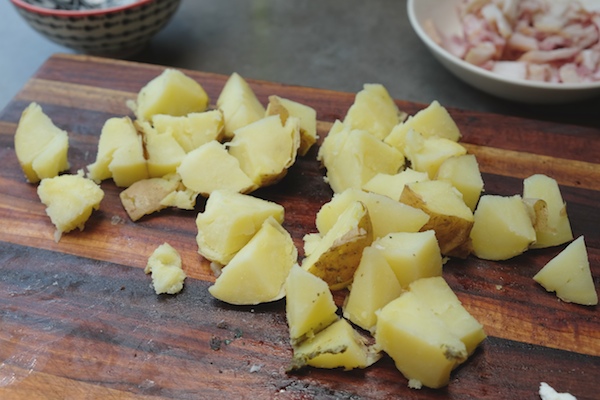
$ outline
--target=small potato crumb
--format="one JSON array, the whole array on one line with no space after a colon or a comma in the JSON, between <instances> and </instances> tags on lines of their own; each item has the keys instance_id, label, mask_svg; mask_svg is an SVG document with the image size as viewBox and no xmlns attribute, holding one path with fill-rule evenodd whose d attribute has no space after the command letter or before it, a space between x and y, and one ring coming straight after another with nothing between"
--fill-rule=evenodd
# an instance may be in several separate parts
<instances>
[{"instance_id":1,"label":"small potato crumb","mask_svg":"<svg viewBox=\"0 0 600 400\"><path fill-rule=\"evenodd\" d=\"M182 268L182 262L179 254L169 243L164 243L155 249L151 256L149 257L147 265L143 271L147 274L152 274L152 283L156 294L175 294L181 291L183 287L183 283L186 277L186 275Z\"/></svg>"}]
</instances>

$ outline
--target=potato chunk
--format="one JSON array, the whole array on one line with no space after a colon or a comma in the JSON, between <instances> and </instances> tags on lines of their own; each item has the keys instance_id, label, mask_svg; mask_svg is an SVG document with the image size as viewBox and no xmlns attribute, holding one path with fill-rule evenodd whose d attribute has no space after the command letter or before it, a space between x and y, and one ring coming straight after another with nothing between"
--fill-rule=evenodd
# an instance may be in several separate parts
<instances>
[{"instance_id":1,"label":"potato chunk","mask_svg":"<svg viewBox=\"0 0 600 400\"><path fill-rule=\"evenodd\" d=\"M214 140L221 141L223 135L224 119L221 110L212 110L210 111L190 113L184 116L174 116L162 114L157 114L152 117L152 125L159 134L162 133L170 132L175 139L182 148L187 153L199 147L204 144Z\"/></svg>"},{"instance_id":2,"label":"potato chunk","mask_svg":"<svg viewBox=\"0 0 600 400\"><path fill-rule=\"evenodd\" d=\"M251 196L242 194L229 190L214 190L206 202L204 212L199 213L196 219L196 223L198 231L197 240L200 254L209 260L217 262L223 265L228 264L237 252L246 245L259 229L267 218L272 217L281 224L284 218L284 208L278 204Z\"/></svg>"},{"instance_id":3,"label":"potato chunk","mask_svg":"<svg viewBox=\"0 0 600 400\"><path fill-rule=\"evenodd\" d=\"M227 139L233 137L234 131L264 117L265 113L265 109L258 99L250 86L239 74L234 72L228 79L221 92L217 100L217 106L224 116L224 134Z\"/></svg>"},{"instance_id":4,"label":"potato chunk","mask_svg":"<svg viewBox=\"0 0 600 400\"><path fill-rule=\"evenodd\" d=\"M401 294L403 290L388 262L386 260L382 252L375 244L364 249L360 263L355 273L349 294L346 298L343 308L343 316L355 324L368 331L374 332L377 319L376 312Z\"/></svg>"},{"instance_id":5,"label":"potato chunk","mask_svg":"<svg viewBox=\"0 0 600 400\"><path fill-rule=\"evenodd\" d=\"M51 178L68 169L69 165L67 158L68 148L68 136L67 132L55 126L51 119L46 115L37 103L30 103L28 107L23 111L16 129L14 140L15 151L20 164L28 181L32 183L36 183L45 178Z\"/></svg>"},{"instance_id":6,"label":"potato chunk","mask_svg":"<svg viewBox=\"0 0 600 400\"><path fill-rule=\"evenodd\" d=\"M429 219L429 215L420 209L401 203L386 196L374 193L369 193L359 189L348 189L341 193L336 193L331 200L323 205L317 214L316 219L316 226L321 235L325 235L335 223L342 212L352 203L356 201L362 202L368 210L372 225L373 231L373 238L376 239L393 232L417 232L424 226Z\"/></svg>"},{"instance_id":7,"label":"potato chunk","mask_svg":"<svg viewBox=\"0 0 600 400\"><path fill-rule=\"evenodd\" d=\"M388 136L383 140L387 143L393 146L403 152L406 144L406 135L411 129L426 137L439 137L448 139L457 142L461 136L460 132L456 124L446 109L437 101L433 101L429 106L421 110L412 116L409 116L407 120L395 126Z\"/></svg>"},{"instance_id":8,"label":"potato chunk","mask_svg":"<svg viewBox=\"0 0 600 400\"><path fill-rule=\"evenodd\" d=\"M361 259L363 249L371 244L373 239L371 222L368 211L364 204L360 202L355 202L350 205L340 216L333 227L323 237L311 253L302 262L303 268L324 280L332 290L342 289L350 284Z\"/></svg>"},{"instance_id":9,"label":"potato chunk","mask_svg":"<svg viewBox=\"0 0 600 400\"><path fill-rule=\"evenodd\" d=\"M537 282L541 285L548 291L555 291L557 296L563 301L586 305L594 305L598 304L598 297L591 272L586 248L583 236L580 236L546 264L533 278Z\"/></svg>"},{"instance_id":10,"label":"potato chunk","mask_svg":"<svg viewBox=\"0 0 600 400\"><path fill-rule=\"evenodd\" d=\"M441 318L452 333L458 337L465 345L468 354L471 355L477 347L486 337L483 327L464 307L456 295L442 276L417 279L409 285L409 290L414 294L434 312L434 314Z\"/></svg>"},{"instance_id":11,"label":"potato chunk","mask_svg":"<svg viewBox=\"0 0 600 400\"><path fill-rule=\"evenodd\" d=\"M142 137L138 133L131 119L127 117L118 118L118 116L107 120L104 124L100 135L97 154L95 162L87 166L89 178L99 182L112 177L116 185L122 187L127 187L135 182L149 177L146 160L145 161Z\"/></svg>"},{"instance_id":12,"label":"potato chunk","mask_svg":"<svg viewBox=\"0 0 600 400\"><path fill-rule=\"evenodd\" d=\"M530 246L533 248L541 248L559 245L567 242L573 240L573 236L567 212L565 203L562 197L558 183L554 179L542 174L537 174L526 178L523 182L523 198L540 199L545 201L547 209L547 220L546 224L540 225L536 225L536 241Z\"/></svg>"},{"instance_id":13,"label":"potato chunk","mask_svg":"<svg viewBox=\"0 0 600 400\"><path fill-rule=\"evenodd\" d=\"M396 174L387 174L379 173L361 187L362 189L368 192L384 195L399 202L400 198L405 185L414 182L419 182L429 180L429 175L425 172L416 171L410 168L406 168L406 169Z\"/></svg>"},{"instance_id":14,"label":"potato chunk","mask_svg":"<svg viewBox=\"0 0 600 400\"><path fill-rule=\"evenodd\" d=\"M426 212L430 218L421 230L434 230L443 255L455 256L465 258L470 252L470 241L469 236L473 223L473 213L464 202L459 191L448 182L432 180L407 184L399 200L408 205L419 208Z\"/></svg>"},{"instance_id":15,"label":"potato chunk","mask_svg":"<svg viewBox=\"0 0 600 400\"><path fill-rule=\"evenodd\" d=\"M243 172L237 159L228 153L224 145L216 141L211 141L186 154L177 169L177 172L181 177L183 184L188 188L207 197L216 190L231 190L243 193L249 193L257 188L254 182Z\"/></svg>"},{"instance_id":16,"label":"potato chunk","mask_svg":"<svg viewBox=\"0 0 600 400\"><path fill-rule=\"evenodd\" d=\"M174 173L161 178L151 178L138 181L134 183L119 194L121 202L128 215L132 221L136 221L146 215L159 211L167 206L162 203L163 199L168 195L176 191L180 184L180 177Z\"/></svg>"},{"instance_id":17,"label":"potato chunk","mask_svg":"<svg viewBox=\"0 0 600 400\"><path fill-rule=\"evenodd\" d=\"M372 346L368 346L366 341L346 320L342 318L333 323L313 337L306 340L293 348L294 352L291 369L299 369L306 365L318 368L324 368L328 369L341 368L348 370L359 368L363 369L375 363L381 356Z\"/></svg>"},{"instance_id":18,"label":"potato chunk","mask_svg":"<svg viewBox=\"0 0 600 400\"><path fill-rule=\"evenodd\" d=\"M421 384L431 388L439 388L448 384L451 372L455 366L467 359L468 355L465 345L457 336L450 332L445 323L422 301L413 292L407 291L381 309L378 315L377 325L375 334L376 342L394 361L396 366L405 377L410 380L411 386L419 387Z\"/></svg>"},{"instance_id":19,"label":"potato chunk","mask_svg":"<svg viewBox=\"0 0 600 400\"><path fill-rule=\"evenodd\" d=\"M36 189L41 202L47 206L46 212L57 229L54 236L56 243L60 240L62 233L69 232L77 228L83 230L85 224L91 215L93 211L98 209L101 201L104 197L104 193L100 187L91 180L85 178L82 169L75 175L61 175L51 178L44 178Z\"/></svg>"},{"instance_id":20,"label":"potato chunk","mask_svg":"<svg viewBox=\"0 0 600 400\"><path fill-rule=\"evenodd\" d=\"M362 90L356 94L354 102L348 110L343 122L353 129L363 130L368 132L382 141L400 121L400 111L384 86L380 84L364 84Z\"/></svg>"},{"instance_id":21,"label":"potato chunk","mask_svg":"<svg viewBox=\"0 0 600 400\"><path fill-rule=\"evenodd\" d=\"M404 154L411 162L412 168L418 171L426 172L431 180L435 178L442 163L449 158L466 154L466 148L460 144L447 138L439 137L425 137L421 134L411 129L406 136L406 144L404 148Z\"/></svg>"},{"instance_id":22,"label":"potato chunk","mask_svg":"<svg viewBox=\"0 0 600 400\"><path fill-rule=\"evenodd\" d=\"M175 116L181 116L186 115L192 112L202 112L207 108L209 101L208 96L200 84L179 70L167 68L161 74L150 81L139 91L137 98L137 104L135 108L135 113L137 118L142 121L147 121L151 120L152 116L158 114L165 114Z\"/></svg>"},{"instance_id":23,"label":"potato chunk","mask_svg":"<svg viewBox=\"0 0 600 400\"><path fill-rule=\"evenodd\" d=\"M261 187L274 184L281 180L287 173L287 169L294 164L300 143L299 119L292 117L288 118L283 126L279 115L270 116L249 124L235 131L233 139L226 145L231 155L239 161L241 169L254 183L257 187Z\"/></svg>"},{"instance_id":24,"label":"potato chunk","mask_svg":"<svg viewBox=\"0 0 600 400\"><path fill-rule=\"evenodd\" d=\"M436 179L450 182L453 186L461 192L465 204L473 211L474 211L483 190L484 184L476 157L472 154L465 154L447 158L439 167Z\"/></svg>"},{"instance_id":25,"label":"potato chunk","mask_svg":"<svg viewBox=\"0 0 600 400\"><path fill-rule=\"evenodd\" d=\"M327 170L327 181L335 193L339 193L349 188L360 188L378 173L396 174L404 165L405 158L399 151L383 142L366 131L343 129L337 133L328 135L325 139L319 153L319 159ZM332 129L339 129L334 126Z\"/></svg>"},{"instance_id":26,"label":"potato chunk","mask_svg":"<svg viewBox=\"0 0 600 400\"><path fill-rule=\"evenodd\" d=\"M209 287L209 292L216 298L227 303L239 305L253 305L278 300L285 296L284 284L291 268L297 262L298 254L290 235L273 217L268 217L258 231L245 246L240 249L232 259L222 270L215 283Z\"/></svg>"},{"instance_id":27,"label":"potato chunk","mask_svg":"<svg viewBox=\"0 0 600 400\"><path fill-rule=\"evenodd\" d=\"M316 142L318 138L317 133L317 118L315 109L306 105L287 99L276 96L269 96L269 103L266 112L267 116L276 114L281 116L284 123L287 117L294 117L299 119L300 139L300 145L298 149L298 155L304 156ZM287 115L285 119L282 115L282 109Z\"/></svg>"},{"instance_id":28,"label":"potato chunk","mask_svg":"<svg viewBox=\"0 0 600 400\"><path fill-rule=\"evenodd\" d=\"M327 283L320 278L303 269L296 264L292 268L286 280L285 286L286 296L286 316L289 328L291 345L295 345L313 336L327 327L340 318L336 315L337 307Z\"/></svg>"},{"instance_id":29,"label":"potato chunk","mask_svg":"<svg viewBox=\"0 0 600 400\"><path fill-rule=\"evenodd\" d=\"M182 148L174 137L171 130L161 133L156 130L147 122L142 122L136 124L143 133L144 146L147 163L148 174L150 178L159 178L168 174L176 173L178 167L186 154L185 150Z\"/></svg>"},{"instance_id":30,"label":"potato chunk","mask_svg":"<svg viewBox=\"0 0 600 400\"><path fill-rule=\"evenodd\" d=\"M372 246L380 250L383 256L389 265L401 287L407 288L410 283L420 278L438 276L442 275L442 257L436 236L434 230L429 230L421 232L414 233L401 232L391 233L375 241Z\"/></svg>"},{"instance_id":31,"label":"potato chunk","mask_svg":"<svg viewBox=\"0 0 600 400\"><path fill-rule=\"evenodd\" d=\"M472 240L473 254L482 259L495 260L505 260L523 253L536 240L536 234L526 207L519 195L507 197L495 195L483 195L480 200L474 215L474 223L470 235Z\"/></svg>"},{"instance_id":32,"label":"potato chunk","mask_svg":"<svg viewBox=\"0 0 600 400\"><path fill-rule=\"evenodd\" d=\"M155 249L150 257L144 270L146 274L152 274L152 283L156 294L176 294L182 290L186 275L182 268L182 261L180 255L169 243L164 243Z\"/></svg>"}]
</instances>

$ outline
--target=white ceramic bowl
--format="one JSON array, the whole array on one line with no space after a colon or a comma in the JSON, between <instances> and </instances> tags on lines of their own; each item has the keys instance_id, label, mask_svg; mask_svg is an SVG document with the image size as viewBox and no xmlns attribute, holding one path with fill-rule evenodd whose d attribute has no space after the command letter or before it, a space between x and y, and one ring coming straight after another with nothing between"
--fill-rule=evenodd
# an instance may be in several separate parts
<instances>
[{"instance_id":1,"label":"white ceramic bowl","mask_svg":"<svg viewBox=\"0 0 600 400\"><path fill-rule=\"evenodd\" d=\"M565 103L587 99L600 95L600 82L575 84L550 83L511 79L499 75L471 64L453 55L432 40L422 26L428 20L432 20L438 30L444 34L460 33L461 28L457 10L458 4L463 0L408 0L407 9L410 22L413 28L419 37L439 62L455 75L470 85L495 96L514 101L533 104L556 104Z\"/></svg>"},{"instance_id":2,"label":"white ceramic bowl","mask_svg":"<svg viewBox=\"0 0 600 400\"><path fill-rule=\"evenodd\" d=\"M73 10L56 10L42 7L31 4L25 0L11 0L17 11L32 28L47 38L59 44L84 53L102 55L129 55L142 49L157 32L163 28L178 8L180 0L139 0L131 4L118 7L81 11Z\"/></svg>"}]
</instances>

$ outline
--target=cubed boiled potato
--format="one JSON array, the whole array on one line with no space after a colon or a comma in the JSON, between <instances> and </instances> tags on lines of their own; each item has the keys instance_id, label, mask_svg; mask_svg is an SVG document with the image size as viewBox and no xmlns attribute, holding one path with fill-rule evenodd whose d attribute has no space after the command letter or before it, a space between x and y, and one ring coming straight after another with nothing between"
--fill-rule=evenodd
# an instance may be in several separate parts
<instances>
[{"instance_id":1,"label":"cubed boiled potato","mask_svg":"<svg viewBox=\"0 0 600 400\"><path fill-rule=\"evenodd\" d=\"M183 187L181 183L177 190L175 190L166 195L161 201L160 199L160 204L165 207L173 207L185 210L193 210L195 207L198 193L188 188Z\"/></svg>"},{"instance_id":2,"label":"cubed boiled potato","mask_svg":"<svg viewBox=\"0 0 600 400\"><path fill-rule=\"evenodd\" d=\"M369 193L359 189L348 189L343 192L334 194L331 200L323 205L316 216L316 226L321 235L325 235L335 223L340 215L352 202L359 201L363 203L368 210L373 230L373 238L376 239L393 232L417 232L426 224L429 219L429 215L420 209L401 203L386 196L374 193Z\"/></svg>"},{"instance_id":3,"label":"cubed boiled potato","mask_svg":"<svg viewBox=\"0 0 600 400\"><path fill-rule=\"evenodd\" d=\"M466 148L460 144L450 139L435 136L431 137L426 137L411 128L406 135L406 145L404 149L404 154L411 163L411 167L417 171L426 172L431 180L435 178L442 163L450 158L466 154Z\"/></svg>"},{"instance_id":4,"label":"cubed boiled potato","mask_svg":"<svg viewBox=\"0 0 600 400\"><path fill-rule=\"evenodd\" d=\"M434 230L443 255L464 258L470 253L470 241L469 236L473 223L473 213L465 203L460 192L449 183L444 181L431 180L407 184L399 200L408 205L421 209L428 214L430 218L421 229L422 231L429 230Z\"/></svg>"},{"instance_id":5,"label":"cubed boiled potato","mask_svg":"<svg viewBox=\"0 0 600 400\"><path fill-rule=\"evenodd\" d=\"M279 115L272 115L249 124L236 130L232 140L226 144L230 155L234 156L239 162L241 169L254 183L258 187L268 186L279 182L286 174L288 169L295 163L300 141L299 120L294 117L288 117L284 125Z\"/></svg>"},{"instance_id":6,"label":"cubed boiled potato","mask_svg":"<svg viewBox=\"0 0 600 400\"><path fill-rule=\"evenodd\" d=\"M179 70L167 68L159 75L147 83L139 92L137 98L137 103L134 108L137 119L148 121L156 114L165 114L175 116L182 116L194 112L201 112L205 110L209 103L208 95L199 83Z\"/></svg>"},{"instance_id":7,"label":"cubed boiled potato","mask_svg":"<svg viewBox=\"0 0 600 400\"><path fill-rule=\"evenodd\" d=\"M546 201L542 199L536 198L523 198L523 202L526 208L534 229L536 232L536 239L537 237L537 231L549 231L548 222L548 207Z\"/></svg>"},{"instance_id":8,"label":"cubed boiled potato","mask_svg":"<svg viewBox=\"0 0 600 400\"><path fill-rule=\"evenodd\" d=\"M584 305L598 305L598 297L590 268L584 237L580 236L546 264L533 278L537 282L541 285L548 291L554 291L559 298L564 301Z\"/></svg>"},{"instance_id":9,"label":"cubed boiled potato","mask_svg":"<svg viewBox=\"0 0 600 400\"><path fill-rule=\"evenodd\" d=\"M266 219L273 217L279 224L283 223L284 215L284 208L279 204L247 195L241 194L231 190L216 190L211 193L206 203L204 211L197 215L196 222L198 233L196 238L200 254L209 260L224 265L228 264L237 252L244 247L261 227Z\"/></svg>"},{"instance_id":10,"label":"cubed boiled potato","mask_svg":"<svg viewBox=\"0 0 600 400\"><path fill-rule=\"evenodd\" d=\"M362 203L358 201L349 205L339 217L334 225L322 238L307 257L302 261L302 268L324 280L332 290L342 289L349 285L361 260L363 249L371 244L373 239L371 222L367 207Z\"/></svg>"},{"instance_id":11,"label":"cubed boiled potato","mask_svg":"<svg viewBox=\"0 0 600 400\"><path fill-rule=\"evenodd\" d=\"M136 221L144 216L161 210L167 207L162 202L165 197L177 190L181 182L180 177L176 174L172 174L159 178L150 178L138 181L134 183L124 190L120 192L119 196L122 204L128 215L132 221Z\"/></svg>"},{"instance_id":12,"label":"cubed boiled potato","mask_svg":"<svg viewBox=\"0 0 600 400\"><path fill-rule=\"evenodd\" d=\"M224 134L227 139L233 137L234 131L244 126L263 118L265 114L265 109L256 96L249 84L239 74L234 72L228 79L219 96L216 104L218 108L224 114Z\"/></svg>"},{"instance_id":13,"label":"cubed boiled potato","mask_svg":"<svg viewBox=\"0 0 600 400\"><path fill-rule=\"evenodd\" d=\"M175 139L171 130L160 133L151 126L149 122L136 122L137 127L143 134L144 146L147 163L148 174L150 178L159 178L168 174L172 174L176 172L179 165L186 154L185 150L181 147L176 139Z\"/></svg>"},{"instance_id":14,"label":"cubed boiled potato","mask_svg":"<svg viewBox=\"0 0 600 400\"><path fill-rule=\"evenodd\" d=\"M362 189L368 192L384 195L398 201L406 184L414 182L419 182L429 180L429 175L425 172L416 171L411 168L406 168L406 169L396 174L387 174L379 173L361 187Z\"/></svg>"},{"instance_id":15,"label":"cubed boiled potato","mask_svg":"<svg viewBox=\"0 0 600 400\"><path fill-rule=\"evenodd\" d=\"M103 125L99 140L96 161L88 166L88 178L98 182L111 178L118 187L127 187L137 181L149 178L147 163L145 158L142 137L129 117L114 117L107 120Z\"/></svg>"},{"instance_id":16,"label":"cubed boiled potato","mask_svg":"<svg viewBox=\"0 0 600 400\"><path fill-rule=\"evenodd\" d=\"M517 195L512 196L484 195L480 199L474 214L474 222L470 235L472 242L473 254L480 258L490 260L505 260L521 254L536 240L536 234L530 217L521 196Z\"/></svg>"},{"instance_id":17,"label":"cubed boiled potato","mask_svg":"<svg viewBox=\"0 0 600 400\"><path fill-rule=\"evenodd\" d=\"M381 355L373 346L369 346L366 341L352 326L349 322L342 318L333 323L312 337L293 347L293 356L291 370L299 369L305 366L328 369L341 368L346 371L358 368L363 369L371 365L380 359Z\"/></svg>"},{"instance_id":18,"label":"cubed boiled potato","mask_svg":"<svg viewBox=\"0 0 600 400\"><path fill-rule=\"evenodd\" d=\"M380 249L372 245L364 249L359 266L355 272L352 284L348 295L345 300L343 307L343 316L351 322L368 331L374 332L377 319L376 312L401 294L403 290L388 262Z\"/></svg>"},{"instance_id":19,"label":"cubed boiled potato","mask_svg":"<svg viewBox=\"0 0 600 400\"><path fill-rule=\"evenodd\" d=\"M297 263L298 254L290 234L271 216L265 220L261 227L245 246L240 249L226 266L222 270L215 283L209 287L209 292L216 298L229 304L242 305L252 305L279 300L285 296L285 281L293 265Z\"/></svg>"},{"instance_id":20,"label":"cubed boiled potato","mask_svg":"<svg viewBox=\"0 0 600 400\"><path fill-rule=\"evenodd\" d=\"M43 111L39 104L32 102L22 113L15 133L14 140L15 151L19 162L28 181L32 183L36 183L45 178L53 178L70 167L67 157L69 142L67 132L57 127Z\"/></svg>"},{"instance_id":21,"label":"cubed boiled potato","mask_svg":"<svg viewBox=\"0 0 600 400\"><path fill-rule=\"evenodd\" d=\"M339 133L335 134L331 139L334 144L324 143L319 156L326 170L326 179L334 192L339 193L349 188L360 188L378 173L396 174L404 166L405 158L399 151L383 142L366 131L342 129ZM327 142L330 140L328 135L323 142Z\"/></svg>"},{"instance_id":22,"label":"cubed boiled potato","mask_svg":"<svg viewBox=\"0 0 600 400\"><path fill-rule=\"evenodd\" d=\"M432 388L440 388L448 384L452 370L467 359L468 355L465 345L429 307L412 292L406 291L379 311L375 334L376 344L393 359L397 368L409 381L410 387L418 387L422 385Z\"/></svg>"},{"instance_id":23,"label":"cubed boiled potato","mask_svg":"<svg viewBox=\"0 0 600 400\"><path fill-rule=\"evenodd\" d=\"M448 158L438 167L436 179L450 182L461 194L466 205L473 211L474 211L484 188L484 184L476 157L472 154L463 154Z\"/></svg>"},{"instance_id":24,"label":"cubed boiled potato","mask_svg":"<svg viewBox=\"0 0 600 400\"><path fill-rule=\"evenodd\" d=\"M354 129L367 131L378 139L383 140L397 124L401 122L401 113L396 104L384 86L380 84L364 84L362 90L357 93L354 101L348 110L343 122L347 125Z\"/></svg>"},{"instance_id":25,"label":"cubed boiled potato","mask_svg":"<svg viewBox=\"0 0 600 400\"><path fill-rule=\"evenodd\" d=\"M46 207L46 213L50 218L56 229L54 237L57 243L63 234L71 231L77 228L82 231L86 223L93 211L98 209L101 201L104 197L104 192L96 183L89 179L85 178L82 169L76 174L69 174L61 175L51 178L46 178L42 179L37 189L37 193L41 201Z\"/></svg>"},{"instance_id":26,"label":"cubed boiled potato","mask_svg":"<svg viewBox=\"0 0 600 400\"><path fill-rule=\"evenodd\" d=\"M439 245L433 230L428 230L421 232L399 232L391 233L373 242L372 246L380 251L393 272L400 286L406 289L410 283L420 278L438 276L442 275L442 271L443 263Z\"/></svg>"},{"instance_id":27,"label":"cubed boiled potato","mask_svg":"<svg viewBox=\"0 0 600 400\"><path fill-rule=\"evenodd\" d=\"M285 111L284 116L289 117L294 117L299 119L300 137L300 145L298 149L298 154L303 157L316 142L318 138L317 131L317 117L315 109L307 105L288 99L273 95L269 97L269 103L266 110L266 116L277 114L281 116L284 109Z\"/></svg>"},{"instance_id":28,"label":"cubed boiled potato","mask_svg":"<svg viewBox=\"0 0 600 400\"><path fill-rule=\"evenodd\" d=\"M433 277L423 278L414 281L409 285L408 290L414 294L425 304L447 325L450 331L464 343L468 354L471 355L479 345L486 337L483 327L465 308L456 295L442 276L437 276Z\"/></svg>"},{"instance_id":29,"label":"cubed boiled potato","mask_svg":"<svg viewBox=\"0 0 600 400\"><path fill-rule=\"evenodd\" d=\"M333 296L326 282L295 264L290 271L285 283L286 301L286 317L289 329L290 341L292 345L296 345L309 338L313 337L318 333L339 319L337 313L337 307L334 301Z\"/></svg>"},{"instance_id":30,"label":"cubed boiled potato","mask_svg":"<svg viewBox=\"0 0 600 400\"><path fill-rule=\"evenodd\" d=\"M543 225L536 225L536 241L530 246L533 248L540 248L556 246L567 242L573 240L573 236L567 212L566 205L562 197L559 186L556 180L543 174L536 174L526 178L523 182L523 198L536 199L541 199L545 201L547 209L547 222Z\"/></svg>"},{"instance_id":31,"label":"cubed boiled potato","mask_svg":"<svg viewBox=\"0 0 600 400\"><path fill-rule=\"evenodd\" d=\"M224 145L217 141L211 141L186 154L178 166L176 171L181 177L184 186L206 197L216 190L231 190L242 193L248 193L254 191L257 187L255 183L244 172L241 168L238 159L233 156L229 153Z\"/></svg>"},{"instance_id":32,"label":"cubed boiled potato","mask_svg":"<svg viewBox=\"0 0 600 400\"><path fill-rule=\"evenodd\" d=\"M170 131L172 135L183 149L187 153L211 141L221 141L223 137L224 119L222 112L219 110L210 110L210 111L190 113L184 116L174 116L162 114L153 115L151 122L158 133L165 133Z\"/></svg>"},{"instance_id":33,"label":"cubed boiled potato","mask_svg":"<svg viewBox=\"0 0 600 400\"><path fill-rule=\"evenodd\" d=\"M455 122L445 108L437 101L433 101L429 106L421 110L414 115L409 117L403 122L395 126L390 133L383 141L403 152L406 144L406 135L412 129L425 137L439 137L446 138L453 141L458 142L461 137L461 133Z\"/></svg>"},{"instance_id":34,"label":"cubed boiled potato","mask_svg":"<svg viewBox=\"0 0 600 400\"><path fill-rule=\"evenodd\" d=\"M156 294L176 294L182 290L186 275L182 267L182 260L179 252L168 243L164 243L155 249L149 258L146 266L144 270L146 274L151 274L152 278L152 284Z\"/></svg>"}]
</instances>

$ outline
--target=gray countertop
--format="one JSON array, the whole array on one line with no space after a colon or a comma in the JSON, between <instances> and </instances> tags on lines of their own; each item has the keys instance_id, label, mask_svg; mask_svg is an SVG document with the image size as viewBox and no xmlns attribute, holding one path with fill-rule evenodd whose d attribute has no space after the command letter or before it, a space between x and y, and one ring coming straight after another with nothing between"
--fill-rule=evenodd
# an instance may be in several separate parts
<instances>
[{"instance_id":1,"label":"gray countertop","mask_svg":"<svg viewBox=\"0 0 600 400\"><path fill-rule=\"evenodd\" d=\"M394 98L421 103L437 100L444 106L577 124L583 122L600 128L600 118L596 118L600 98L564 106L532 106L513 103L492 97L469 86L456 78L441 66L421 43L408 22L405 0L295 0L183 0L175 16L148 46L129 60L230 75L234 70L247 78L356 93L364 83L382 83ZM8 0L0 0L0 109L4 107L49 56L57 52L70 53L68 49L52 43L34 31L22 20Z\"/></svg>"}]
</instances>

